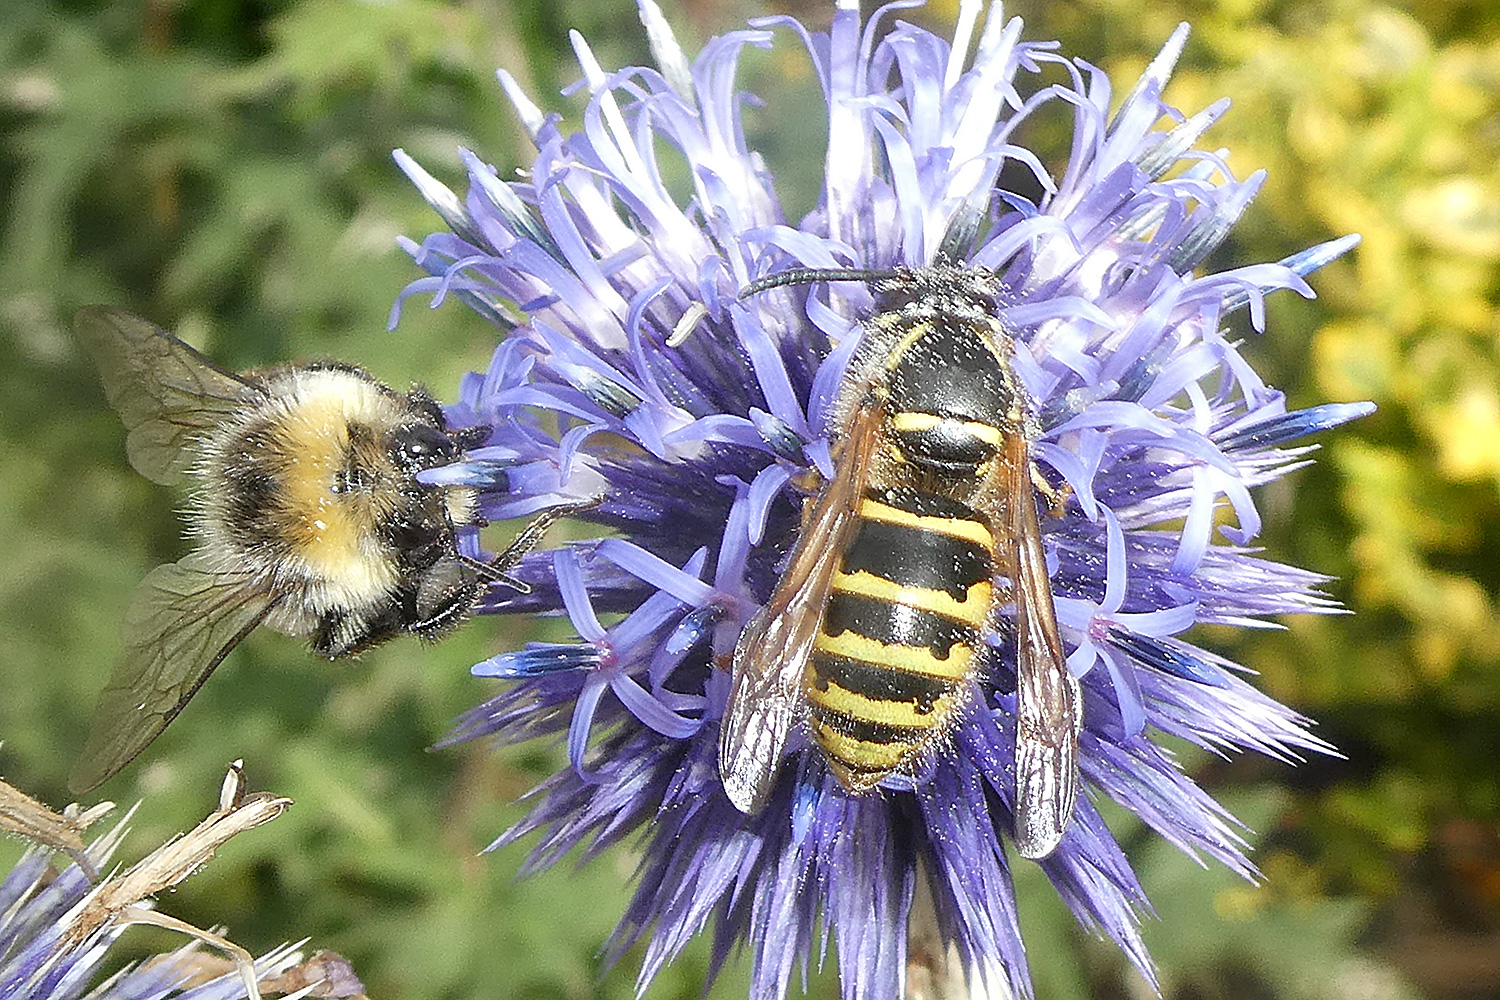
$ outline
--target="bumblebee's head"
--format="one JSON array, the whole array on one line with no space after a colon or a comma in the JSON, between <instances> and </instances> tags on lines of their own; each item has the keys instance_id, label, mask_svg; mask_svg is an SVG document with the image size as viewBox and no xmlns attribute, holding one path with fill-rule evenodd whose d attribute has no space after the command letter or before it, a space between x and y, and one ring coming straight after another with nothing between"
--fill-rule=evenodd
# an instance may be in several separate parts
<instances>
[{"instance_id":1,"label":"bumblebee's head","mask_svg":"<svg viewBox=\"0 0 1500 1000\"><path fill-rule=\"evenodd\" d=\"M397 426L388 436L388 443L394 463L411 475L458 461L462 453L483 443L490 436L491 428L487 426L449 428L441 407L424 388L417 386L405 395L409 419Z\"/></svg>"},{"instance_id":2,"label":"bumblebee's head","mask_svg":"<svg viewBox=\"0 0 1500 1000\"><path fill-rule=\"evenodd\" d=\"M465 438L456 441L453 435L429 424L418 423L403 425L394 430L390 436L389 444L393 458L399 467L413 475L419 472L449 464L457 460L464 449L471 446Z\"/></svg>"}]
</instances>

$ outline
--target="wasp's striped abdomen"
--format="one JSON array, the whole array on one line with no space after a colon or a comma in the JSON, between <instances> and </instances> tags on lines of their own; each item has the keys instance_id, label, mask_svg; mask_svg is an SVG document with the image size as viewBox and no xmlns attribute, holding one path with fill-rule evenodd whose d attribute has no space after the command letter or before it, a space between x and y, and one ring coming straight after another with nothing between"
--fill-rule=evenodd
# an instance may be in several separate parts
<instances>
[{"instance_id":1,"label":"wasp's striped abdomen","mask_svg":"<svg viewBox=\"0 0 1500 1000\"><path fill-rule=\"evenodd\" d=\"M919 754L946 730L982 648L982 633L991 607L995 541L984 518L970 507L948 497L906 488L867 491L859 504L857 531L841 557L804 676L812 733L840 780L855 790L867 789Z\"/></svg>"}]
</instances>

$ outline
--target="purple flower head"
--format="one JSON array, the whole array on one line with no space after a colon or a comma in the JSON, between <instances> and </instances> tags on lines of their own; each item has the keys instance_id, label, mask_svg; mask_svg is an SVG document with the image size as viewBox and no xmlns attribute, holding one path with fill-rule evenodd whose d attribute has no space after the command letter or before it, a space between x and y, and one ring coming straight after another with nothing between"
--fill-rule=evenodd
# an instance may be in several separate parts
<instances>
[{"instance_id":1,"label":"purple flower head","mask_svg":"<svg viewBox=\"0 0 1500 1000\"><path fill-rule=\"evenodd\" d=\"M1280 613L1334 611L1317 575L1260 558L1250 546L1261 525L1250 489L1298 466L1308 449L1288 444L1370 411L1363 403L1294 411L1256 376L1227 325L1241 309L1260 330L1267 291L1312 293L1303 276L1353 247L1351 236L1274 263L1198 274L1262 185L1261 173L1237 180L1221 153L1196 147L1227 101L1186 117L1160 98L1187 31L1181 27L1113 114L1110 81L1096 68L1020 38L1021 24L966 2L951 42L879 11L864 22L851 2L840 3L826 36L779 16L712 40L690 61L651 0L639 4L657 65L606 73L575 34L587 102L580 132L536 108L502 70L500 80L538 149L523 180L510 181L466 151L470 188L461 200L400 152L399 161L451 229L406 247L428 274L404 291L458 296L506 331L487 371L468 375L450 419L494 428L487 445L436 476L481 487L483 517L506 518L602 498L583 518L612 529L612 537L530 553L514 571L531 592L494 589L483 611L567 614L581 641L501 653L473 670L511 683L463 718L450 739L521 740L564 732L571 765L535 789L531 813L494 846L534 834L533 870L581 845L588 855L638 833L643 853L634 895L611 943L612 955L646 941L642 986L697 932L711 934L714 969L741 945L751 953L755 1000L780 1000L798 968L833 944L847 1000L902 995L913 898L929 900L938 935L975 977L1030 992L1010 880L1015 789L1015 640L997 630L961 720L926 759L862 795L844 789L811 742L795 734L767 805L746 816L725 797L717 751L737 637L771 594L801 531L804 505L839 460L839 390L866 323L881 307L870 283L799 284L738 296L752 280L791 268L923 268L942 258L996 275L995 314L1015 339L1014 367L1032 405L1031 449L1041 475L1072 493L1059 516L1043 519L1043 546L1069 671L1082 683L1081 796L1059 847L1040 865L1082 924L1111 938L1150 977L1136 922L1148 901L1093 802L1108 796L1187 852L1251 873L1235 823L1152 738L1170 734L1219 753L1245 747L1287 759L1327 748L1295 713L1245 684L1237 667L1181 638L1197 622L1259 626ZM802 220L787 219L766 165L744 137L748 98L734 84L742 51L788 44L805 48L826 98L828 140L819 205ZM1042 110L1072 119L1072 152L1059 176L1017 141L1018 129Z\"/></svg>"},{"instance_id":2,"label":"purple flower head","mask_svg":"<svg viewBox=\"0 0 1500 1000\"><path fill-rule=\"evenodd\" d=\"M0 1000L246 1000L249 990L233 964L195 942L97 982L117 938L132 923L142 922L150 913L126 912L96 925L88 919L88 906L110 887L98 882L128 829L130 815L79 853L88 870L75 862L56 872L51 850L31 848L0 881ZM282 946L254 960L254 974L270 995L283 996L277 984L293 981L287 973L301 972L294 982L313 984L286 994L287 1000L313 995L347 998L364 992L342 958L323 952L303 966L300 943ZM149 901L134 905L149 912Z\"/></svg>"}]
</instances>

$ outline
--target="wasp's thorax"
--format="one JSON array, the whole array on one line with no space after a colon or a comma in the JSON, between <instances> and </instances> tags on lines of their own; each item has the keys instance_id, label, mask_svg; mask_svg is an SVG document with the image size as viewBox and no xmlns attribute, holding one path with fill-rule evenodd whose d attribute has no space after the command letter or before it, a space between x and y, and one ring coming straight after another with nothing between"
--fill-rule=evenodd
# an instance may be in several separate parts
<instances>
[{"instance_id":1,"label":"wasp's thorax","mask_svg":"<svg viewBox=\"0 0 1500 1000\"><path fill-rule=\"evenodd\" d=\"M919 268L898 267L872 283L882 302L882 313L887 316L902 314L913 320L939 316L973 323L990 322L995 312L995 300L1002 287L1000 279L989 269L953 263L941 263Z\"/></svg>"}]
</instances>

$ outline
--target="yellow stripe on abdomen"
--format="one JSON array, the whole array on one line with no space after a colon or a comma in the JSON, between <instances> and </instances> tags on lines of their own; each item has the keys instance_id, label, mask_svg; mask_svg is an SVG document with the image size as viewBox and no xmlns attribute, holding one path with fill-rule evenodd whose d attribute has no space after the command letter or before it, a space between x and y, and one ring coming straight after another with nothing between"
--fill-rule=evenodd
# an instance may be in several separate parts
<instances>
[{"instance_id":1,"label":"yellow stripe on abdomen","mask_svg":"<svg viewBox=\"0 0 1500 1000\"><path fill-rule=\"evenodd\" d=\"M837 572L832 579L832 590L863 595L893 604L915 607L967 623L977 628L985 625L993 595L992 584L987 579L969 586L963 601L954 600L948 592L934 589L905 587L869 572L862 570L853 574Z\"/></svg>"},{"instance_id":2,"label":"yellow stripe on abdomen","mask_svg":"<svg viewBox=\"0 0 1500 1000\"><path fill-rule=\"evenodd\" d=\"M963 680L973 659L973 647L955 642L947 659L937 657L928 648L883 643L852 632L846 631L835 636L822 631L814 639L814 649L835 656L887 666L896 670L956 681Z\"/></svg>"},{"instance_id":3,"label":"yellow stripe on abdomen","mask_svg":"<svg viewBox=\"0 0 1500 1000\"><path fill-rule=\"evenodd\" d=\"M828 756L859 771L888 773L896 768L916 750L921 746L920 742L875 742L844 735L822 720L814 719L812 723L813 735Z\"/></svg>"},{"instance_id":4,"label":"yellow stripe on abdomen","mask_svg":"<svg viewBox=\"0 0 1500 1000\"><path fill-rule=\"evenodd\" d=\"M896 433L915 433L930 430L939 426L947 419L936 414L912 411L902 411L894 416L891 421L891 430ZM997 450L1004 442L1004 432L999 428L990 424L974 421L954 421L964 432Z\"/></svg>"},{"instance_id":5,"label":"yellow stripe on abdomen","mask_svg":"<svg viewBox=\"0 0 1500 1000\"><path fill-rule=\"evenodd\" d=\"M916 530L969 541L990 552L994 551L994 538L984 523L978 520L917 514L867 497L861 500L858 512L863 519L908 527Z\"/></svg>"}]
</instances>

